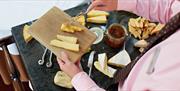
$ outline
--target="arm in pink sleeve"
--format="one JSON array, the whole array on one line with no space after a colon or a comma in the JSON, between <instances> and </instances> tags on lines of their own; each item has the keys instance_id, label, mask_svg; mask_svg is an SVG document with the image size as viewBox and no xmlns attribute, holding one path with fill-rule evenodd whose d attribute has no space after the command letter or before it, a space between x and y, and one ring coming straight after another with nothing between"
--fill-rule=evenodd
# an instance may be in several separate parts
<instances>
[{"instance_id":1,"label":"arm in pink sleeve","mask_svg":"<svg viewBox=\"0 0 180 91\"><path fill-rule=\"evenodd\" d=\"M153 21L164 23L168 22L169 19L177 13L180 12L180 0L118 0L118 5L117 9L120 10L124 10L132 12L140 16L146 17L147 18Z\"/></svg>"},{"instance_id":2,"label":"arm in pink sleeve","mask_svg":"<svg viewBox=\"0 0 180 91\"><path fill-rule=\"evenodd\" d=\"M85 72L81 72L77 74L73 77L72 82L72 84L77 91L106 91L95 84L97 83L95 83Z\"/></svg>"}]
</instances>

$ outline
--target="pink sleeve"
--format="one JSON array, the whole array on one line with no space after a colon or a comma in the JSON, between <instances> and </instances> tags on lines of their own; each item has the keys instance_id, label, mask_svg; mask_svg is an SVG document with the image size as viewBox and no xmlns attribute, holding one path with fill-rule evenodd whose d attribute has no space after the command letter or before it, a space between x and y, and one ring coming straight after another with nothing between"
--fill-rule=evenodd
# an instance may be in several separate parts
<instances>
[{"instance_id":1,"label":"pink sleeve","mask_svg":"<svg viewBox=\"0 0 180 91\"><path fill-rule=\"evenodd\" d=\"M168 21L169 19L177 13L180 12L180 0L118 0L118 5L117 9L120 10L124 10L132 12L140 16L146 17L147 18L153 21L158 22L156 21L163 23L169 22Z\"/></svg>"},{"instance_id":2,"label":"pink sleeve","mask_svg":"<svg viewBox=\"0 0 180 91\"><path fill-rule=\"evenodd\" d=\"M72 82L72 84L77 91L106 91L95 84L97 83L95 83L85 72L81 72L77 74L73 77Z\"/></svg>"}]
</instances>

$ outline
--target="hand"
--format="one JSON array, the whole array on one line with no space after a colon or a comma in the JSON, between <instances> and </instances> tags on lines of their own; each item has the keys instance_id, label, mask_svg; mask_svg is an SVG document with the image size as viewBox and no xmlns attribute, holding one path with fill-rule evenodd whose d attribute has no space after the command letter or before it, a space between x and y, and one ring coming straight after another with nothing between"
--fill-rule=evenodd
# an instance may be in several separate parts
<instances>
[{"instance_id":1,"label":"hand","mask_svg":"<svg viewBox=\"0 0 180 91\"><path fill-rule=\"evenodd\" d=\"M117 8L118 0L94 0L90 6L88 7L87 12L91 10L91 9L100 10L108 11L117 10Z\"/></svg>"},{"instance_id":2,"label":"hand","mask_svg":"<svg viewBox=\"0 0 180 91\"><path fill-rule=\"evenodd\" d=\"M61 52L60 58L57 58L58 63L60 67L60 69L72 78L78 73L81 72L80 68L75 64L69 60L68 56L65 52Z\"/></svg>"}]
</instances>

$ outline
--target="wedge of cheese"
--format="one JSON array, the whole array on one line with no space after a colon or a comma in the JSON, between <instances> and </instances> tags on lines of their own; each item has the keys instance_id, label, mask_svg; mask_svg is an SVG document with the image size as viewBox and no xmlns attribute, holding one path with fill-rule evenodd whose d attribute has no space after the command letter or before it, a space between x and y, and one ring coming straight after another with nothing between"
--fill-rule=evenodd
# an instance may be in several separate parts
<instances>
[{"instance_id":1,"label":"wedge of cheese","mask_svg":"<svg viewBox=\"0 0 180 91\"><path fill-rule=\"evenodd\" d=\"M145 48L141 47L140 49L139 47L139 52L143 53L141 52L143 52Z\"/></svg>"},{"instance_id":2,"label":"wedge of cheese","mask_svg":"<svg viewBox=\"0 0 180 91\"><path fill-rule=\"evenodd\" d=\"M87 22L94 23L103 24L107 22L107 19L105 15L101 16L99 16L87 18Z\"/></svg>"},{"instance_id":3,"label":"wedge of cheese","mask_svg":"<svg viewBox=\"0 0 180 91\"><path fill-rule=\"evenodd\" d=\"M73 87L71 83L71 79L68 75L61 71L58 71L55 76L54 79L54 83L59 86L67 88L73 88Z\"/></svg>"},{"instance_id":4,"label":"wedge of cheese","mask_svg":"<svg viewBox=\"0 0 180 91\"><path fill-rule=\"evenodd\" d=\"M78 22L82 25L85 26L85 16L84 15L80 15L72 18L74 19L74 20Z\"/></svg>"},{"instance_id":5,"label":"wedge of cheese","mask_svg":"<svg viewBox=\"0 0 180 91\"><path fill-rule=\"evenodd\" d=\"M95 68L104 74L111 78L113 78L114 75L117 70L111 67L107 66L107 69L103 70L102 69L100 65L99 61L98 61L94 62L94 64Z\"/></svg>"},{"instance_id":6,"label":"wedge of cheese","mask_svg":"<svg viewBox=\"0 0 180 91\"><path fill-rule=\"evenodd\" d=\"M74 44L76 44L78 39L75 37L66 36L62 35L57 35L57 39L62 41Z\"/></svg>"},{"instance_id":7,"label":"wedge of cheese","mask_svg":"<svg viewBox=\"0 0 180 91\"><path fill-rule=\"evenodd\" d=\"M33 37L28 33L30 25L29 27L29 25L25 25L23 29L23 36L26 43L28 43Z\"/></svg>"},{"instance_id":8,"label":"wedge of cheese","mask_svg":"<svg viewBox=\"0 0 180 91\"><path fill-rule=\"evenodd\" d=\"M98 60L100 64L102 70L106 70L107 68L107 58L106 53L101 53L103 54L98 54Z\"/></svg>"},{"instance_id":9,"label":"wedge of cheese","mask_svg":"<svg viewBox=\"0 0 180 91\"><path fill-rule=\"evenodd\" d=\"M165 25L164 24L160 24L160 23L151 31L151 35L158 33Z\"/></svg>"},{"instance_id":10,"label":"wedge of cheese","mask_svg":"<svg viewBox=\"0 0 180 91\"><path fill-rule=\"evenodd\" d=\"M87 15L89 17L104 16L109 16L109 13L105 11L96 10L92 10L88 12Z\"/></svg>"},{"instance_id":11,"label":"wedge of cheese","mask_svg":"<svg viewBox=\"0 0 180 91\"><path fill-rule=\"evenodd\" d=\"M60 29L61 31L73 33L77 31L83 31L83 29L81 27L73 25L66 23L68 24L62 24Z\"/></svg>"},{"instance_id":12,"label":"wedge of cheese","mask_svg":"<svg viewBox=\"0 0 180 91\"><path fill-rule=\"evenodd\" d=\"M135 30L137 29L131 26L129 26L129 31L132 35L133 34L134 37L137 38L141 38L141 33L140 33L137 31Z\"/></svg>"},{"instance_id":13,"label":"wedge of cheese","mask_svg":"<svg viewBox=\"0 0 180 91\"><path fill-rule=\"evenodd\" d=\"M108 64L113 65L119 67L123 67L130 63L131 61L131 60L128 53L124 50L118 53L114 56L108 60Z\"/></svg>"},{"instance_id":14,"label":"wedge of cheese","mask_svg":"<svg viewBox=\"0 0 180 91\"><path fill-rule=\"evenodd\" d=\"M75 31L70 27L66 24L62 24L60 30L66 32L74 33Z\"/></svg>"},{"instance_id":15,"label":"wedge of cheese","mask_svg":"<svg viewBox=\"0 0 180 91\"><path fill-rule=\"evenodd\" d=\"M148 42L145 40L141 40L137 41L134 45L136 47L142 48L140 47L144 48L148 46Z\"/></svg>"},{"instance_id":16,"label":"wedge of cheese","mask_svg":"<svg viewBox=\"0 0 180 91\"><path fill-rule=\"evenodd\" d=\"M50 45L57 47L63 48L69 50L77 52L79 51L79 44L74 44L66 42L60 41L55 39L50 41Z\"/></svg>"},{"instance_id":17,"label":"wedge of cheese","mask_svg":"<svg viewBox=\"0 0 180 91\"><path fill-rule=\"evenodd\" d=\"M81 31L84 30L80 27L74 25L70 25L71 26L69 27L75 31Z\"/></svg>"}]
</instances>

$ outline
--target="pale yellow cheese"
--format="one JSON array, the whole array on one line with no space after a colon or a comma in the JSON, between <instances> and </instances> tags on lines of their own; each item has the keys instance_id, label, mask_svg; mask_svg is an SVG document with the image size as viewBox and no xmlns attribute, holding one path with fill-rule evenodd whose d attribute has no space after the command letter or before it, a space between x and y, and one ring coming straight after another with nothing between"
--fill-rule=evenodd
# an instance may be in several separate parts
<instances>
[{"instance_id":1,"label":"pale yellow cheese","mask_svg":"<svg viewBox=\"0 0 180 91\"><path fill-rule=\"evenodd\" d=\"M126 53L128 52L124 50L118 53L114 56L108 60L108 64L109 64L119 67L123 67L130 63L131 61L131 60L128 53Z\"/></svg>"},{"instance_id":2,"label":"pale yellow cheese","mask_svg":"<svg viewBox=\"0 0 180 91\"><path fill-rule=\"evenodd\" d=\"M62 35L57 35L57 39L61 40L62 41L74 44L78 43L77 42L77 38L75 37L66 36Z\"/></svg>"},{"instance_id":3,"label":"pale yellow cheese","mask_svg":"<svg viewBox=\"0 0 180 91\"><path fill-rule=\"evenodd\" d=\"M74 20L78 22L82 25L85 26L85 16L84 15L80 15L80 16L73 17Z\"/></svg>"},{"instance_id":4,"label":"pale yellow cheese","mask_svg":"<svg viewBox=\"0 0 180 91\"><path fill-rule=\"evenodd\" d=\"M61 41L54 39L55 40L51 40L50 45L57 47L63 48L69 50L77 52L79 51L79 44L74 44L66 42Z\"/></svg>"},{"instance_id":5,"label":"pale yellow cheese","mask_svg":"<svg viewBox=\"0 0 180 91\"><path fill-rule=\"evenodd\" d=\"M129 32L134 35L135 38L141 38L141 33L140 33L136 30L137 29L131 26L129 26Z\"/></svg>"},{"instance_id":6,"label":"pale yellow cheese","mask_svg":"<svg viewBox=\"0 0 180 91\"><path fill-rule=\"evenodd\" d=\"M160 23L151 31L151 35L154 34L158 33L165 25L164 24L160 24Z\"/></svg>"},{"instance_id":7,"label":"pale yellow cheese","mask_svg":"<svg viewBox=\"0 0 180 91\"><path fill-rule=\"evenodd\" d=\"M98 54L98 60L100 64L102 70L108 69L107 68L107 58L106 53L101 53L103 54Z\"/></svg>"},{"instance_id":8,"label":"pale yellow cheese","mask_svg":"<svg viewBox=\"0 0 180 91\"><path fill-rule=\"evenodd\" d=\"M96 16L98 17L93 17L87 18L87 22L95 23L102 24L107 22L107 20L106 16Z\"/></svg>"},{"instance_id":9,"label":"pale yellow cheese","mask_svg":"<svg viewBox=\"0 0 180 91\"><path fill-rule=\"evenodd\" d=\"M148 42L145 40L141 40L137 41L134 45L135 47L139 47L142 48L140 47L144 48L148 46Z\"/></svg>"},{"instance_id":10,"label":"pale yellow cheese","mask_svg":"<svg viewBox=\"0 0 180 91\"><path fill-rule=\"evenodd\" d=\"M105 11L96 10L92 10L88 12L87 15L89 17L104 16L109 16L109 13Z\"/></svg>"},{"instance_id":11,"label":"pale yellow cheese","mask_svg":"<svg viewBox=\"0 0 180 91\"><path fill-rule=\"evenodd\" d=\"M71 79L68 75L61 71L58 71L55 76L54 79L54 83L59 86L67 88L72 88L73 87L71 83Z\"/></svg>"},{"instance_id":12,"label":"pale yellow cheese","mask_svg":"<svg viewBox=\"0 0 180 91\"><path fill-rule=\"evenodd\" d=\"M75 31L70 27L66 24L62 24L60 30L66 32L74 33Z\"/></svg>"},{"instance_id":13,"label":"pale yellow cheese","mask_svg":"<svg viewBox=\"0 0 180 91\"><path fill-rule=\"evenodd\" d=\"M94 62L94 64L95 68L104 74L111 78L113 78L114 75L117 70L111 67L107 66L107 69L103 70L101 68L99 61L98 61Z\"/></svg>"},{"instance_id":14,"label":"pale yellow cheese","mask_svg":"<svg viewBox=\"0 0 180 91\"><path fill-rule=\"evenodd\" d=\"M141 52L143 52L145 48L141 47L140 49L139 47L139 52L143 53Z\"/></svg>"},{"instance_id":15,"label":"pale yellow cheese","mask_svg":"<svg viewBox=\"0 0 180 91\"><path fill-rule=\"evenodd\" d=\"M27 43L33 38L28 32L30 26L29 25L25 25L23 29L23 36L26 43Z\"/></svg>"},{"instance_id":16,"label":"pale yellow cheese","mask_svg":"<svg viewBox=\"0 0 180 91\"><path fill-rule=\"evenodd\" d=\"M136 19L132 18L130 18L128 24L130 25L128 26L136 27Z\"/></svg>"},{"instance_id":17,"label":"pale yellow cheese","mask_svg":"<svg viewBox=\"0 0 180 91\"><path fill-rule=\"evenodd\" d=\"M83 29L79 27L74 25L70 25L71 26L69 27L75 31L82 31Z\"/></svg>"},{"instance_id":18,"label":"pale yellow cheese","mask_svg":"<svg viewBox=\"0 0 180 91\"><path fill-rule=\"evenodd\" d=\"M79 27L80 26L73 25L69 23L65 23L67 24L62 24L60 29L61 31L73 33L77 31L83 31L83 28Z\"/></svg>"}]
</instances>

